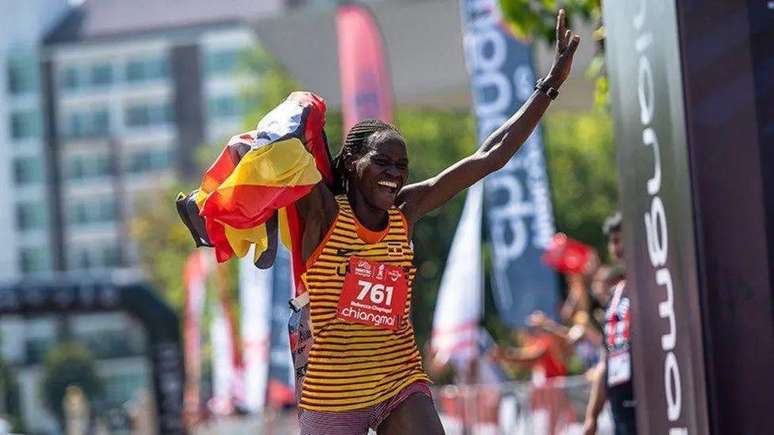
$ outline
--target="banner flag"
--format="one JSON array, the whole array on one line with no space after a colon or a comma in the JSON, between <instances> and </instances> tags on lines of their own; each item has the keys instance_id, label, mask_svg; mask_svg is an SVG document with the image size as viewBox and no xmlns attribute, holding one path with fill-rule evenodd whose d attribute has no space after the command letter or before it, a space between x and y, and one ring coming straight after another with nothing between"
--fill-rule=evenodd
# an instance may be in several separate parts
<instances>
[{"instance_id":1,"label":"banner flag","mask_svg":"<svg viewBox=\"0 0 774 435\"><path fill-rule=\"evenodd\" d=\"M446 364L454 356L454 363L464 365L465 361L478 357L478 329L482 311L481 303L483 295L483 278L481 252L481 225L482 217L483 185L479 182L468 189L467 195L462 215L455 234L439 289L434 316L431 344L431 351L436 364Z\"/></svg>"},{"instance_id":2,"label":"banner flag","mask_svg":"<svg viewBox=\"0 0 774 435\"><path fill-rule=\"evenodd\" d=\"M526 318L533 310L541 310L554 317L557 313L559 276L540 260L555 231L551 196L540 129L538 127L505 167L486 178L484 186L489 234L492 245L494 297L501 319L510 326L524 326ZM463 18L463 40L467 67L470 76L478 138L482 141L508 119L532 94L535 81L529 47L515 39L505 26L496 0L461 0L461 11Z\"/></svg>"},{"instance_id":3,"label":"banner flag","mask_svg":"<svg viewBox=\"0 0 774 435\"><path fill-rule=\"evenodd\" d=\"M269 366L269 358L270 318L272 309L271 298L274 271L283 260L276 261L273 269L259 269L254 266L252 252L240 259L239 269L241 316L241 329L244 363L245 407L248 412L255 413L261 412L265 404ZM287 307L283 311L287 316Z\"/></svg>"},{"instance_id":4,"label":"banner flag","mask_svg":"<svg viewBox=\"0 0 774 435\"><path fill-rule=\"evenodd\" d=\"M369 118L379 119L386 122L392 122L393 112L392 90L389 73L384 56L383 40L373 16L365 7L355 4L347 4L338 7L336 15L339 66L341 81L343 125L344 134L358 121Z\"/></svg>"},{"instance_id":5,"label":"banner flag","mask_svg":"<svg viewBox=\"0 0 774 435\"><path fill-rule=\"evenodd\" d=\"M287 333L288 313L288 302L294 295L294 287L292 281L290 252L283 246L279 246L277 257L272 271L273 277L271 289L269 350L268 367L268 387L267 398L270 405L278 407L295 403L294 384L294 373L292 366L291 351Z\"/></svg>"},{"instance_id":6,"label":"banner flag","mask_svg":"<svg viewBox=\"0 0 774 435\"><path fill-rule=\"evenodd\" d=\"M215 265L214 259L206 251L197 250L189 255L184 268L184 309L183 318L185 383L184 404L184 411L190 420L196 421L200 415L201 373L202 356L201 347L201 324L206 296L207 278L214 269Z\"/></svg>"},{"instance_id":7,"label":"banner flag","mask_svg":"<svg viewBox=\"0 0 774 435\"><path fill-rule=\"evenodd\" d=\"M213 414L223 416L233 414L235 407L233 396L233 382L237 375L233 362L234 354L233 337L229 330L227 315L222 304L213 304L214 311L210 326L210 339L212 350L212 397L209 403L209 409Z\"/></svg>"}]
</instances>

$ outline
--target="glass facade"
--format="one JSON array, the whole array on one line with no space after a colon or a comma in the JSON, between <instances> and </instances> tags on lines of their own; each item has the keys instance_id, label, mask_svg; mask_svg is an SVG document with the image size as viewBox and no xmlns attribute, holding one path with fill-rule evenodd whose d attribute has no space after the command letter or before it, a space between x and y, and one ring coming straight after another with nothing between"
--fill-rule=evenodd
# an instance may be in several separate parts
<instances>
[{"instance_id":1,"label":"glass facade","mask_svg":"<svg viewBox=\"0 0 774 435\"><path fill-rule=\"evenodd\" d=\"M43 162L40 158L30 157L16 157L13 163L14 181L17 186L23 186L41 183L44 181L43 170Z\"/></svg>"},{"instance_id":2,"label":"glass facade","mask_svg":"<svg viewBox=\"0 0 774 435\"><path fill-rule=\"evenodd\" d=\"M11 137L15 140L38 139L41 137L41 114L36 110L18 110L11 112L10 117L9 128Z\"/></svg>"},{"instance_id":3,"label":"glass facade","mask_svg":"<svg viewBox=\"0 0 774 435\"><path fill-rule=\"evenodd\" d=\"M125 112L125 122L128 127L149 127L170 124L174 122L174 111L170 102L158 103L135 103L126 107Z\"/></svg>"},{"instance_id":4,"label":"glass facade","mask_svg":"<svg viewBox=\"0 0 774 435\"><path fill-rule=\"evenodd\" d=\"M47 209L44 203L40 202L30 202L26 201L16 203L16 228L21 231L35 230L44 228L47 222Z\"/></svg>"}]
</instances>

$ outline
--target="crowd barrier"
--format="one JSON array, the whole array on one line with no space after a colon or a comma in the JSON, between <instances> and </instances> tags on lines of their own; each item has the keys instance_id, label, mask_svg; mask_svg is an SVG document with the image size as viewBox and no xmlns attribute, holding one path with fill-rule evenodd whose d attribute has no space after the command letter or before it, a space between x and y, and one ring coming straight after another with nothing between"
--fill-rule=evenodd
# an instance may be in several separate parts
<instances>
[{"instance_id":1,"label":"crowd barrier","mask_svg":"<svg viewBox=\"0 0 774 435\"><path fill-rule=\"evenodd\" d=\"M539 385L528 382L515 382L479 385L446 385L433 388L434 399L447 435L569 435L582 434L585 411L589 393L589 384L583 376L554 378ZM598 435L605 435L614 433L609 413L606 408L598 421Z\"/></svg>"},{"instance_id":2,"label":"crowd barrier","mask_svg":"<svg viewBox=\"0 0 774 435\"><path fill-rule=\"evenodd\" d=\"M539 386L530 382L514 382L479 385L448 385L432 387L433 397L447 435L579 435L583 433L583 422L590 386L583 376L551 379ZM232 417L218 421L211 421L197 428L196 435L225 435L251 433L271 435L298 434L295 409L281 412L268 411L264 416ZM606 407L598 421L598 435L613 435L613 429L609 411Z\"/></svg>"}]
</instances>

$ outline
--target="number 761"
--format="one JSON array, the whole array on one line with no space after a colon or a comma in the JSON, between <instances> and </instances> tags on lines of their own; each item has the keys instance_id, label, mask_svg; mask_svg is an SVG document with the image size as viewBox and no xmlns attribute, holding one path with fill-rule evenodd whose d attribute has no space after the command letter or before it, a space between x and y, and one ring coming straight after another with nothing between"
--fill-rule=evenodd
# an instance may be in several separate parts
<instances>
[{"instance_id":1,"label":"number 761","mask_svg":"<svg viewBox=\"0 0 774 435\"><path fill-rule=\"evenodd\" d=\"M366 296L370 295L369 298L372 303L379 304L391 305L394 287L392 286L386 286L382 284L374 284L368 281L358 280L358 284L361 288L361 289L356 299L361 301L365 300Z\"/></svg>"}]
</instances>

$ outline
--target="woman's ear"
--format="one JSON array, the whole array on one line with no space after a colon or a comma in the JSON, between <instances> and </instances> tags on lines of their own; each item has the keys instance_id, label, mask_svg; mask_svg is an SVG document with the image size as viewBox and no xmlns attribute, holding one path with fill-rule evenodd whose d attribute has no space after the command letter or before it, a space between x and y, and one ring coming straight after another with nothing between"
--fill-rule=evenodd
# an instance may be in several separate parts
<instances>
[{"instance_id":1,"label":"woman's ear","mask_svg":"<svg viewBox=\"0 0 774 435\"><path fill-rule=\"evenodd\" d=\"M344 169L347 175L353 174L355 171L354 156L351 154L347 154L343 161L344 165Z\"/></svg>"}]
</instances>

